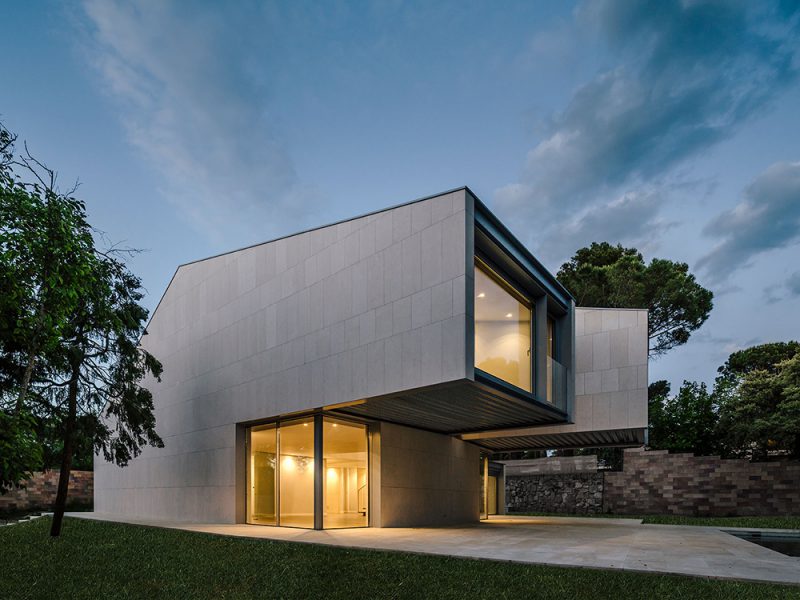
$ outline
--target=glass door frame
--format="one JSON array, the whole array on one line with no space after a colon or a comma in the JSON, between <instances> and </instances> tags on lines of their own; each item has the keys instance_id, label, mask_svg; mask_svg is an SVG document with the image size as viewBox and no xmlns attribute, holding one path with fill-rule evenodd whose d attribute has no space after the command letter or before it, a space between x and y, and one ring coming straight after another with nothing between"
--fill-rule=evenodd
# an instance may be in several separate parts
<instances>
[{"instance_id":1,"label":"glass door frame","mask_svg":"<svg viewBox=\"0 0 800 600\"><path fill-rule=\"evenodd\" d=\"M320 530L324 529L324 487L325 483L324 462L323 427L326 417L334 420L350 422L364 426L366 435L367 473L366 503L367 507L367 524L363 526L355 526L346 528L360 528L373 526L372 508L373 460L372 456L374 423L370 421L322 410L301 414L245 424L245 447L244 452L246 484L245 488L245 524L273 527L287 527ZM281 425L299 421L313 416L314 448L314 501L313 528L307 528L294 525L282 525L280 515ZM249 512L251 508L251 497L250 464L252 448L251 433L253 428L275 423L276 435L275 510L275 524L249 523Z\"/></svg>"}]
</instances>

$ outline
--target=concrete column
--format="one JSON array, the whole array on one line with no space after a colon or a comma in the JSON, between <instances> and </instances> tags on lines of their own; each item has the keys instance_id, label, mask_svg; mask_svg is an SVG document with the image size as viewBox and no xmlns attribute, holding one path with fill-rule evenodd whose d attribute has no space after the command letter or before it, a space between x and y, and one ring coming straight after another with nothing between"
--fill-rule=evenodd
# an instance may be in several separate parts
<instances>
[{"instance_id":1,"label":"concrete column","mask_svg":"<svg viewBox=\"0 0 800 600\"><path fill-rule=\"evenodd\" d=\"M369 487L370 492L369 499L369 526L374 527L382 527L381 508L381 438L380 423L374 423L369 425L369 463L368 467Z\"/></svg>"},{"instance_id":2,"label":"concrete column","mask_svg":"<svg viewBox=\"0 0 800 600\"><path fill-rule=\"evenodd\" d=\"M489 498L488 490L489 480L489 471L488 466L489 460L488 455L482 455L483 477L483 503L481 517L488 520Z\"/></svg>"},{"instance_id":3,"label":"concrete column","mask_svg":"<svg viewBox=\"0 0 800 600\"><path fill-rule=\"evenodd\" d=\"M534 338L532 351L534 355L534 395L536 399L542 402L546 402L547 394L547 344L548 340L547 323L547 296L542 296L535 300L534 313Z\"/></svg>"},{"instance_id":4,"label":"concrete column","mask_svg":"<svg viewBox=\"0 0 800 600\"><path fill-rule=\"evenodd\" d=\"M505 464L503 464L501 473L497 478L497 509L498 515L506 515L505 484L505 473L506 469Z\"/></svg>"},{"instance_id":5,"label":"concrete column","mask_svg":"<svg viewBox=\"0 0 800 600\"><path fill-rule=\"evenodd\" d=\"M575 365L576 360L575 355L575 302L571 299L569 309L569 313L560 320L562 325L556 335L560 335L560 347L558 359L565 368L566 372L566 404L565 409L568 414L568 418L571 423L574 419L575 387L575 378L576 376Z\"/></svg>"},{"instance_id":6,"label":"concrete column","mask_svg":"<svg viewBox=\"0 0 800 600\"><path fill-rule=\"evenodd\" d=\"M236 496L234 501L235 511L234 519L236 523L246 523L247 474L248 450L246 446L246 435L247 431L245 427L241 425L235 425L234 469L235 481L234 492Z\"/></svg>"}]
</instances>

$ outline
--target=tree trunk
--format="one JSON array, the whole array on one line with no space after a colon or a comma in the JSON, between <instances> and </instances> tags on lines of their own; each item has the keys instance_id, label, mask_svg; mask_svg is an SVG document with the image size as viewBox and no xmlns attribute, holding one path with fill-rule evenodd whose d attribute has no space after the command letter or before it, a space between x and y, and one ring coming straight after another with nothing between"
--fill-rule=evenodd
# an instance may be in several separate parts
<instances>
[{"instance_id":1,"label":"tree trunk","mask_svg":"<svg viewBox=\"0 0 800 600\"><path fill-rule=\"evenodd\" d=\"M73 372L68 388L68 413L65 426L63 450L57 493L54 509L53 519L50 533L51 537L59 537L66 505L73 454L74 434L77 410L77 400L79 367L73 366Z\"/></svg>"},{"instance_id":2,"label":"tree trunk","mask_svg":"<svg viewBox=\"0 0 800 600\"><path fill-rule=\"evenodd\" d=\"M22 410L24 406L24 401L30 382L36 359L36 353L32 350L30 354L21 385L15 408L15 414L19 414Z\"/></svg>"}]
</instances>

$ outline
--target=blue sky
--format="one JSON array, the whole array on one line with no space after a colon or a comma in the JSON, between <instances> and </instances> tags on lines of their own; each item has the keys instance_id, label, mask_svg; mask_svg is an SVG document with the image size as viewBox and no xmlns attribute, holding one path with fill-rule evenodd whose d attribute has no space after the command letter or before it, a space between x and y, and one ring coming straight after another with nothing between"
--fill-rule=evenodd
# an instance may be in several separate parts
<instances>
[{"instance_id":1,"label":"blue sky","mask_svg":"<svg viewBox=\"0 0 800 600\"><path fill-rule=\"evenodd\" d=\"M797 2L696 1L494 2L140 2L93 1L66 3L38 1L5 6L1 62L0 118L58 173L65 187L78 178L94 224L112 240L148 250L131 261L148 290L147 305L154 308L178 263L468 184L553 271L582 245L603 240L637 246L646 256L685 261L716 297L713 315L688 344L651 363L651 379L712 381L717 367L731 351L757 343L800 338L800 12Z\"/></svg>"}]
</instances>

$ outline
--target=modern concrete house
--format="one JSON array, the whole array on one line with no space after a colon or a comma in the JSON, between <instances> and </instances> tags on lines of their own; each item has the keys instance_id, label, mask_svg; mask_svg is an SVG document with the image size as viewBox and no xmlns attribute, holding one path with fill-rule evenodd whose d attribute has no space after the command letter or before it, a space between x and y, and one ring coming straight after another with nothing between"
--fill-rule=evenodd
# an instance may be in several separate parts
<instances>
[{"instance_id":1,"label":"modern concrete house","mask_svg":"<svg viewBox=\"0 0 800 600\"><path fill-rule=\"evenodd\" d=\"M123 517L215 523L242 523L313 528L415 526L470 522L496 507L502 513L502 490L490 485L496 475L488 460L493 452L523 449L640 445L647 427L647 311L575 308L573 297L466 187L385 210L179 266L140 343L164 363L163 380L145 382L154 395L157 428L165 443L164 449L149 448L122 469L95 458L95 511Z\"/></svg>"}]
</instances>

